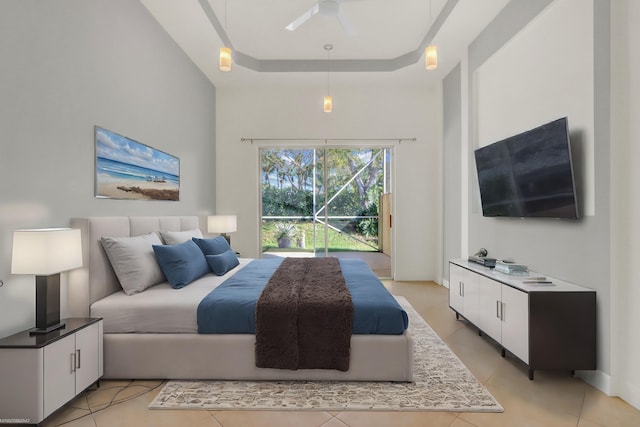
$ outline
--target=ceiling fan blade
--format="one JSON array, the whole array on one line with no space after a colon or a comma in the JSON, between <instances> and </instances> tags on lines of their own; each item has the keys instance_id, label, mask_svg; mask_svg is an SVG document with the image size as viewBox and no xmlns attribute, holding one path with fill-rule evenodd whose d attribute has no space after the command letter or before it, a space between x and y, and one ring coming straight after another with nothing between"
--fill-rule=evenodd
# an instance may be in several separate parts
<instances>
[{"instance_id":1,"label":"ceiling fan blade","mask_svg":"<svg viewBox=\"0 0 640 427\"><path fill-rule=\"evenodd\" d=\"M344 30L347 34L347 35L351 36L355 35L355 31L349 20L341 13L337 14L337 18L340 24Z\"/></svg>"},{"instance_id":2,"label":"ceiling fan blade","mask_svg":"<svg viewBox=\"0 0 640 427\"><path fill-rule=\"evenodd\" d=\"M317 3L285 27L287 30L292 31L296 30L300 26L310 19L312 17L319 12L319 3Z\"/></svg>"}]
</instances>

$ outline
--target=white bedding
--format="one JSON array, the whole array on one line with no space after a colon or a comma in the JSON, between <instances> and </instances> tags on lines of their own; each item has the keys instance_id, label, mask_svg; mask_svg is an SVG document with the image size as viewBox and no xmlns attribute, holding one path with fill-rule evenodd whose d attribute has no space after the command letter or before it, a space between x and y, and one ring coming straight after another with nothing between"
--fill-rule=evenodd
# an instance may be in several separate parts
<instances>
[{"instance_id":1,"label":"white bedding","mask_svg":"<svg viewBox=\"0 0 640 427\"><path fill-rule=\"evenodd\" d=\"M223 276L217 276L211 273L180 289L174 289L166 282L151 287L140 293L133 295L127 295L122 291L114 293L93 303L90 308L90 317L100 317L104 319L104 333L197 333L197 308L199 303L208 293L249 263L252 259L240 258L240 265Z\"/></svg>"}]
</instances>

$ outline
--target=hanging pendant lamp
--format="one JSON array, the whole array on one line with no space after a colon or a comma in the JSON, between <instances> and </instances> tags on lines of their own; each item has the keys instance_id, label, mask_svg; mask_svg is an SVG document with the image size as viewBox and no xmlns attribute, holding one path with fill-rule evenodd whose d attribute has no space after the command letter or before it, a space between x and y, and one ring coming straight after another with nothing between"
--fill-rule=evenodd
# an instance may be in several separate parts
<instances>
[{"instance_id":1,"label":"hanging pendant lamp","mask_svg":"<svg viewBox=\"0 0 640 427\"><path fill-rule=\"evenodd\" d=\"M324 95L324 100L323 104L324 110L325 113L329 113L332 112L332 97L329 95L325 96Z\"/></svg>"},{"instance_id":2,"label":"hanging pendant lamp","mask_svg":"<svg viewBox=\"0 0 640 427\"><path fill-rule=\"evenodd\" d=\"M437 46L430 44L425 49L425 64L427 70L433 70L437 69L438 65L438 55ZM432 24L432 19L431 0L430 0L429 5L429 16L430 28Z\"/></svg>"},{"instance_id":3,"label":"hanging pendant lamp","mask_svg":"<svg viewBox=\"0 0 640 427\"><path fill-rule=\"evenodd\" d=\"M220 48L219 55L219 70L225 72L229 72L231 69L231 49L225 46ZM224 27L225 35L227 32L227 1L225 0L225 15L224 19L225 19Z\"/></svg>"},{"instance_id":4,"label":"hanging pendant lamp","mask_svg":"<svg viewBox=\"0 0 640 427\"><path fill-rule=\"evenodd\" d=\"M327 90L326 94L323 99L323 110L326 114L332 112L332 97L330 94L330 80L329 63L328 61L327 78ZM325 44L324 48L327 52L327 57L329 62L330 57L329 52L333 49L333 45L329 44Z\"/></svg>"},{"instance_id":5,"label":"hanging pendant lamp","mask_svg":"<svg viewBox=\"0 0 640 427\"><path fill-rule=\"evenodd\" d=\"M437 46L433 45L430 45L425 48L425 52L426 70L433 70L437 69L438 65Z\"/></svg>"},{"instance_id":6,"label":"hanging pendant lamp","mask_svg":"<svg viewBox=\"0 0 640 427\"><path fill-rule=\"evenodd\" d=\"M221 47L220 49L219 60L219 67L220 71L227 72L231 70L231 49L227 47Z\"/></svg>"}]
</instances>

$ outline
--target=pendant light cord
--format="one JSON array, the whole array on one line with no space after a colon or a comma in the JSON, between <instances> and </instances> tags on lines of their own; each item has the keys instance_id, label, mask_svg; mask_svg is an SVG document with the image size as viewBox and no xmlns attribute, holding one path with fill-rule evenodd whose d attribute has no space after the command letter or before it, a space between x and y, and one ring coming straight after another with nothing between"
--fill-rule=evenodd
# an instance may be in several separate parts
<instances>
[{"instance_id":1,"label":"pendant light cord","mask_svg":"<svg viewBox=\"0 0 640 427\"><path fill-rule=\"evenodd\" d=\"M330 96L330 81L329 74L330 74L328 70L327 75L327 96Z\"/></svg>"},{"instance_id":2,"label":"pendant light cord","mask_svg":"<svg viewBox=\"0 0 640 427\"><path fill-rule=\"evenodd\" d=\"M333 45L329 44L324 44L324 48L327 52L327 96L330 96L330 64L331 66L330 57L330 52L333 48Z\"/></svg>"}]
</instances>

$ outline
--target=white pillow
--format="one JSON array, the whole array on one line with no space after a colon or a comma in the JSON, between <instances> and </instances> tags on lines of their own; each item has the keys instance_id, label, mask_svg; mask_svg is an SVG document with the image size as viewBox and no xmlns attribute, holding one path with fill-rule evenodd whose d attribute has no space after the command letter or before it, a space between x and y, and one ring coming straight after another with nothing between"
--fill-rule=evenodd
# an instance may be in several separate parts
<instances>
[{"instance_id":1,"label":"white pillow","mask_svg":"<svg viewBox=\"0 0 640 427\"><path fill-rule=\"evenodd\" d=\"M131 295L141 292L149 287L167 280L166 279L156 260L152 245L163 245L156 233L150 233L150 234L132 237L121 237L117 238L107 237L101 237L102 244L109 259L116 275L124 291L127 295Z\"/></svg>"},{"instance_id":2,"label":"white pillow","mask_svg":"<svg viewBox=\"0 0 640 427\"><path fill-rule=\"evenodd\" d=\"M160 231L160 234L165 244L170 245L179 244L192 239L194 237L198 238L202 238L203 236L200 229L196 228L191 230L185 231Z\"/></svg>"}]
</instances>

